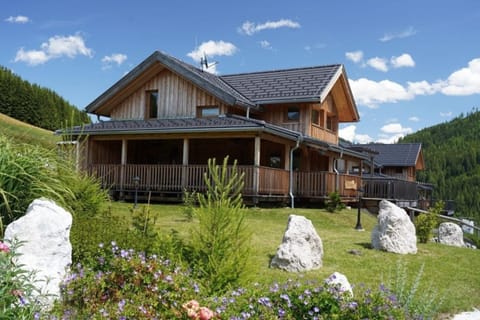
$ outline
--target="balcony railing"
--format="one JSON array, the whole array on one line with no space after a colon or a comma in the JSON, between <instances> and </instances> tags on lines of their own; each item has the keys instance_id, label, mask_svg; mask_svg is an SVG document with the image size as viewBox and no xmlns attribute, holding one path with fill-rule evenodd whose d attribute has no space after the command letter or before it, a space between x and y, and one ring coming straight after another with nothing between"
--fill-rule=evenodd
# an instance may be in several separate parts
<instances>
[{"instance_id":1,"label":"balcony railing","mask_svg":"<svg viewBox=\"0 0 480 320\"><path fill-rule=\"evenodd\" d=\"M115 164L96 164L89 167L89 172L100 180L102 187L115 191L131 191L137 188L141 191L148 191L166 193L180 193L186 190L191 191L195 190L200 192L205 190L204 175L208 170L207 165L143 165L129 164L125 165ZM326 197L336 189L342 197L355 197L357 186L361 185L360 176L339 174L328 172L293 172L293 192L296 197ZM286 170L266 167L244 166L237 166L237 171L244 174L244 184L243 195L248 196L262 195L267 196L288 196L290 185L290 172ZM134 177L139 177L137 186Z\"/></svg>"}]
</instances>

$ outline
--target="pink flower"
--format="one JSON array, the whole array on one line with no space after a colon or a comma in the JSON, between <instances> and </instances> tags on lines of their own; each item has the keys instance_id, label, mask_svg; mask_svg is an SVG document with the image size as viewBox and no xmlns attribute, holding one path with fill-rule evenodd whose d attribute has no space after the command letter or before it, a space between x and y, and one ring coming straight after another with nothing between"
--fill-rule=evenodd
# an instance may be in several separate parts
<instances>
[{"instance_id":1,"label":"pink flower","mask_svg":"<svg viewBox=\"0 0 480 320\"><path fill-rule=\"evenodd\" d=\"M183 309L187 310L192 310L196 311L198 310L200 306L198 302L196 300L192 300L182 305Z\"/></svg>"},{"instance_id":2,"label":"pink flower","mask_svg":"<svg viewBox=\"0 0 480 320\"><path fill-rule=\"evenodd\" d=\"M8 252L10 252L10 249L8 245L0 241L0 252L10 253Z\"/></svg>"},{"instance_id":3,"label":"pink flower","mask_svg":"<svg viewBox=\"0 0 480 320\"><path fill-rule=\"evenodd\" d=\"M213 318L214 316L214 315L213 311L206 307L201 307L199 311L198 317L199 315L199 320L209 320Z\"/></svg>"}]
</instances>

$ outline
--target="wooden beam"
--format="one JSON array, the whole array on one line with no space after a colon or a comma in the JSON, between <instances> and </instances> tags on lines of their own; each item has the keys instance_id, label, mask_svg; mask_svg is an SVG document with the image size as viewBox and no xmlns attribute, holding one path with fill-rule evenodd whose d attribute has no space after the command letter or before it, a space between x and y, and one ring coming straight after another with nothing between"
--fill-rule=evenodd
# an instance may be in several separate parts
<instances>
[{"instance_id":1,"label":"wooden beam","mask_svg":"<svg viewBox=\"0 0 480 320\"><path fill-rule=\"evenodd\" d=\"M256 136L254 142L254 169L253 186L254 194L258 194L259 190L259 176L260 174L259 169L260 165L261 145L261 138L258 136Z\"/></svg>"}]
</instances>

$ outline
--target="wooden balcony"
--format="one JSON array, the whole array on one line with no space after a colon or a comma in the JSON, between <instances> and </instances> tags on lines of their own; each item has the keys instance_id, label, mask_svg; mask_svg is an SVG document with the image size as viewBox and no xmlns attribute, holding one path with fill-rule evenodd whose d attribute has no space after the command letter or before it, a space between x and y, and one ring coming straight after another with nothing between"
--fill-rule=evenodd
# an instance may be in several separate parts
<instances>
[{"instance_id":1,"label":"wooden balcony","mask_svg":"<svg viewBox=\"0 0 480 320\"><path fill-rule=\"evenodd\" d=\"M184 190L201 192L205 190L204 175L207 171L207 165L142 165L96 164L88 168L88 172L99 179L103 188L107 188L115 192L128 192L136 189L143 192L148 191L163 193L182 194ZM357 196L356 187L362 184L359 176L338 174L327 172L293 172L293 193L295 197L308 198L324 198L337 189L342 197L353 198ZM290 171L266 167L244 166L237 166L237 171L244 174L244 183L243 196L274 197L288 197L290 185ZM138 185L135 184L134 177L138 177Z\"/></svg>"}]
</instances>

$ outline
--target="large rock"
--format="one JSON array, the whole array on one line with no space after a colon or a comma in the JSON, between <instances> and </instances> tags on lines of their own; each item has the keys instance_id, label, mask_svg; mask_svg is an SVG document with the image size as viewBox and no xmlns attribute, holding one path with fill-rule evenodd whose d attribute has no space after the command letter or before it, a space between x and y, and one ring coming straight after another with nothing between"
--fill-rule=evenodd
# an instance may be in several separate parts
<instances>
[{"instance_id":1,"label":"large rock","mask_svg":"<svg viewBox=\"0 0 480 320\"><path fill-rule=\"evenodd\" d=\"M292 272L298 272L311 270L320 268L322 266L323 250L322 240L317 233L311 221L302 216L294 215L290 215L287 227L283 237L282 243L279 247L275 256L272 260L270 266Z\"/></svg>"},{"instance_id":2,"label":"large rock","mask_svg":"<svg viewBox=\"0 0 480 320\"><path fill-rule=\"evenodd\" d=\"M399 254L414 254L417 252L415 226L411 221L405 210L386 200L382 200L379 205L378 223L374 228L371 235L372 245L373 248Z\"/></svg>"},{"instance_id":3,"label":"large rock","mask_svg":"<svg viewBox=\"0 0 480 320\"><path fill-rule=\"evenodd\" d=\"M71 263L71 256L72 248L69 239L70 230L72 222L72 215L52 201L44 199L37 199L30 204L25 215L7 226L5 233L5 239L11 241L15 239L22 242L17 251L19 255L16 262L22 266L24 270L35 272L35 281L34 285L46 295L46 301L42 302L48 305L52 305L53 301L60 296L60 289L59 284L64 278L68 267Z\"/></svg>"},{"instance_id":4,"label":"large rock","mask_svg":"<svg viewBox=\"0 0 480 320\"><path fill-rule=\"evenodd\" d=\"M463 240L463 232L460 226L454 223L450 222L441 223L438 229L438 239L440 243L451 246L461 247L465 247L465 244Z\"/></svg>"}]
</instances>

